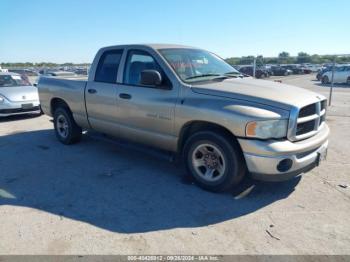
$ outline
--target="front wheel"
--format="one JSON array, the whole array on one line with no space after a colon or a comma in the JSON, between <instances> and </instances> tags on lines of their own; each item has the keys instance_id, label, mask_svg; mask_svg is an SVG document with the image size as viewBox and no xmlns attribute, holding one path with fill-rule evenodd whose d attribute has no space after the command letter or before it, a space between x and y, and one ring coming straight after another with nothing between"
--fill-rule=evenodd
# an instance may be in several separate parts
<instances>
[{"instance_id":1,"label":"front wheel","mask_svg":"<svg viewBox=\"0 0 350 262\"><path fill-rule=\"evenodd\" d=\"M228 138L224 135L206 131L196 133L189 138L186 143L184 149L184 158L187 171L194 179L199 186L209 191L218 192L227 190L238 184L243 178L245 174L245 162L243 158L242 153L237 143Z\"/></svg>"},{"instance_id":2,"label":"front wheel","mask_svg":"<svg viewBox=\"0 0 350 262\"><path fill-rule=\"evenodd\" d=\"M57 108L54 113L54 125L56 136L60 142L67 145L70 144L76 143L80 141L82 134L82 130L75 122L71 113L68 108L63 107Z\"/></svg>"}]
</instances>

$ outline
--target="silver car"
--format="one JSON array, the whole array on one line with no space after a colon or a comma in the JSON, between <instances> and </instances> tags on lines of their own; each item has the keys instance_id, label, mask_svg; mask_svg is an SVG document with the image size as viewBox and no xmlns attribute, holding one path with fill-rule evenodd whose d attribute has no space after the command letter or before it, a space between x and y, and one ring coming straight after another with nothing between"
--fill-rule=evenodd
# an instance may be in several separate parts
<instances>
[{"instance_id":1,"label":"silver car","mask_svg":"<svg viewBox=\"0 0 350 262\"><path fill-rule=\"evenodd\" d=\"M36 87L31 85L29 81L24 77L18 74L9 72L3 73L0 72L0 117L23 114L40 114L40 104L38 95L38 91Z\"/></svg>"}]
</instances>

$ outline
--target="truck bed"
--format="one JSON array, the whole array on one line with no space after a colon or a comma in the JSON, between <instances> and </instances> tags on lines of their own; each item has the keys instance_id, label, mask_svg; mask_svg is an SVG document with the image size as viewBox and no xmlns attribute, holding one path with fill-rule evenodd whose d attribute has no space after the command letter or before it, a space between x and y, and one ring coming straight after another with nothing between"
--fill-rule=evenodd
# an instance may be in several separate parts
<instances>
[{"instance_id":1,"label":"truck bed","mask_svg":"<svg viewBox=\"0 0 350 262\"><path fill-rule=\"evenodd\" d=\"M72 77L40 77L38 83L38 90L42 109L45 114L52 116L53 112L51 112L51 103L56 100L61 99L66 102L73 113L73 116L77 123L79 123L83 126L86 126L87 122L87 118L84 94L87 82L87 78L88 77L84 76Z\"/></svg>"}]
</instances>

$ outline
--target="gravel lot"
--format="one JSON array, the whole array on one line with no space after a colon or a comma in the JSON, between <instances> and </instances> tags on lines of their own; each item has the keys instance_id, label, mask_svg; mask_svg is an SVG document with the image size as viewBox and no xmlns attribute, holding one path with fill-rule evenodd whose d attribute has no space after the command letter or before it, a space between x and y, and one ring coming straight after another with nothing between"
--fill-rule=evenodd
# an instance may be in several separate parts
<instances>
[{"instance_id":1,"label":"gravel lot","mask_svg":"<svg viewBox=\"0 0 350 262\"><path fill-rule=\"evenodd\" d=\"M105 141L93 136L85 136L80 144L66 147L57 141L53 132L53 124L47 116L33 117L13 117L0 120L0 254L220 254L350 254L350 87L338 86L334 90L332 107L329 108L327 121L331 129L330 146L327 160L319 167L299 178L283 183L264 183L247 180L238 190L224 194L215 194L204 191L183 179L183 170L176 165L142 151ZM296 85L328 95L329 89L313 80L315 75L281 77L282 82ZM242 198L234 197L247 188L252 188L251 193Z\"/></svg>"}]
</instances>

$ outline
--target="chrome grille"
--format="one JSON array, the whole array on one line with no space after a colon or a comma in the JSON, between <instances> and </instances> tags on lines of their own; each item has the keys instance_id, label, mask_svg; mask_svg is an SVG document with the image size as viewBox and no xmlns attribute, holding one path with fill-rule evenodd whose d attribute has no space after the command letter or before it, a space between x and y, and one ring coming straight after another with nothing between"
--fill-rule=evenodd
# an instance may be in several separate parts
<instances>
[{"instance_id":1,"label":"chrome grille","mask_svg":"<svg viewBox=\"0 0 350 262\"><path fill-rule=\"evenodd\" d=\"M327 103L327 100L322 100L322 101L304 106L299 111L295 111L291 113L290 128L288 135L290 140L295 141L305 139L312 136L316 134L321 127L325 120Z\"/></svg>"},{"instance_id":2,"label":"chrome grille","mask_svg":"<svg viewBox=\"0 0 350 262\"><path fill-rule=\"evenodd\" d=\"M301 109L299 112L298 118L309 116L315 114L316 114L316 104L311 104L302 108Z\"/></svg>"},{"instance_id":3,"label":"chrome grille","mask_svg":"<svg viewBox=\"0 0 350 262\"><path fill-rule=\"evenodd\" d=\"M310 132L314 130L315 122L314 124L315 120L312 120L307 122L301 123L300 122L297 126L296 134L297 136L302 135L306 133Z\"/></svg>"}]
</instances>

